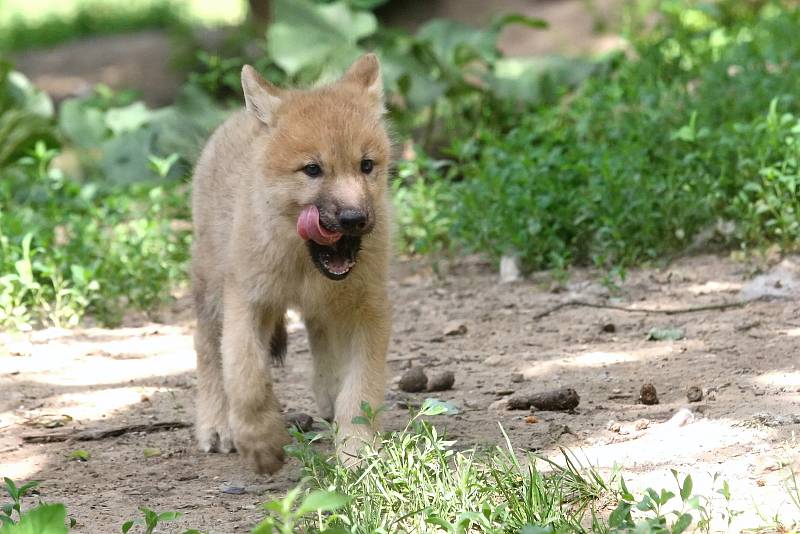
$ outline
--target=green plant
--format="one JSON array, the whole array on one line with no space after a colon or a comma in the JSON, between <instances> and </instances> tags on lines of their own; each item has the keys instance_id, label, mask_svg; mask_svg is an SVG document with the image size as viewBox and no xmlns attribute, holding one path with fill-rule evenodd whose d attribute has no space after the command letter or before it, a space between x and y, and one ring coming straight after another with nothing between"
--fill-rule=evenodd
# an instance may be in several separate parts
<instances>
[{"instance_id":1,"label":"green plant","mask_svg":"<svg viewBox=\"0 0 800 534\"><path fill-rule=\"evenodd\" d=\"M142 514L141 518L127 521L122 525L121 530L123 534L127 534L136 525L143 525L146 534L152 534L160 523L177 521L182 517L183 513L171 511L158 513L144 506L140 506L139 510ZM184 531L184 534L192 534L198 532L195 530Z\"/></svg>"},{"instance_id":2,"label":"green plant","mask_svg":"<svg viewBox=\"0 0 800 534\"><path fill-rule=\"evenodd\" d=\"M735 221L735 231L715 236L722 244L757 247L776 242L791 250L798 241L797 165L800 104L795 89L800 80L797 41L791 37L800 25L800 8L766 1L761 8L738 15L731 3L661 2L662 23L653 31L631 36L638 59L628 59L620 54L609 56L562 105L533 107L512 122L496 116L481 119L471 135L453 137L445 152L451 163L416 173L407 190L397 187L405 248L422 252L451 249L484 252L496 260L506 254L519 255L527 269L562 268L571 264L587 264L620 272L630 265L667 258L689 246L696 235L722 221ZM417 204L430 207L422 218L404 206L412 195Z\"/></svg>"},{"instance_id":3,"label":"green plant","mask_svg":"<svg viewBox=\"0 0 800 534\"><path fill-rule=\"evenodd\" d=\"M22 499L29 493L37 487L39 483L36 481L31 481L26 483L21 486L17 487L14 481L8 477L4 477L4 489L12 501L2 505L2 514L0 514L0 521L3 525L15 523L14 518L14 512L17 516L18 521L21 517L22 513L21 509L22 503Z\"/></svg>"},{"instance_id":4,"label":"green plant","mask_svg":"<svg viewBox=\"0 0 800 534\"><path fill-rule=\"evenodd\" d=\"M270 515L259 523L250 533L255 534L271 534L275 532L282 534L291 534L296 531L296 526L306 520L315 522L316 531L327 534L332 534L344 531L340 528L328 528L328 524L336 520L335 516L324 517L323 514L327 512L333 512L345 506L351 499L346 496L330 491L317 490L307 494L299 505L294 505L302 491L301 485L288 492L284 498L266 503L263 507ZM313 513L317 516L313 519L307 518Z\"/></svg>"}]
</instances>

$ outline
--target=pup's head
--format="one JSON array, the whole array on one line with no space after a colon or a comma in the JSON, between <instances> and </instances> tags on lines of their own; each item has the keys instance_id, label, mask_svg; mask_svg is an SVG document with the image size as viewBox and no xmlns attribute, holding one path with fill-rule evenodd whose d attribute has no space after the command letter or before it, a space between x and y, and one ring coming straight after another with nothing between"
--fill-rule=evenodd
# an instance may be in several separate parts
<instances>
[{"instance_id":1,"label":"pup's head","mask_svg":"<svg viewBox=\"0 0 800 534\"><path fill-rule=\"evenodd\" d=\"M267 132L263 155L263 182L269 204L280 207L279 214L295 222L299 238L307 240L311 259L320 271L330 279L340 280L346 277L355 265L361 241L380 225L386 225L386 194L388 170L390 163L390 144L383 120L384 111L380 67L376 55L366 54L356 61L338 81L330 85L308 90L281 90L262 79L251 66L244 66L242 80L247 110L259 120Z\"/></svg>"}]
</instances>

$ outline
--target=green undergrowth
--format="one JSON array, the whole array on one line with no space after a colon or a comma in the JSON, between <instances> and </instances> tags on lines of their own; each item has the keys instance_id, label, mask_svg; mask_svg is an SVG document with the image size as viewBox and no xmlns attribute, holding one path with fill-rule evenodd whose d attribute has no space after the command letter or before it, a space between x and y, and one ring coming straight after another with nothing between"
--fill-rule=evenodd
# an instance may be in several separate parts
<instances>
[{"instance_id":1,"label":"green undergrowth","mask_svg":"<svg viewBox=\"0 0 800 534\"><path fill-rule=\"evenodd\" d=\"M556 105L522 109L510 122L500 108L490 109L472 136L453 139L440 157L403 164L397 198L401 233L408 250L421 252L449 249L485 252L498 259L503 254L518 255L527 269L560 268L574 264L593 264L607 269L662 259L689 247L700 232L718 227L727 229L714 237L723 245L750 248L773 242L793 250L799 238L797 185L800 144L800 42L795 37L800 29L800 7L767 2L754 2L748 11L732 13L738 2L667 2L660 2L660 22L654 30L631 36L631 51L607 57L581 87Z\"/></svg>"}]
</instances>

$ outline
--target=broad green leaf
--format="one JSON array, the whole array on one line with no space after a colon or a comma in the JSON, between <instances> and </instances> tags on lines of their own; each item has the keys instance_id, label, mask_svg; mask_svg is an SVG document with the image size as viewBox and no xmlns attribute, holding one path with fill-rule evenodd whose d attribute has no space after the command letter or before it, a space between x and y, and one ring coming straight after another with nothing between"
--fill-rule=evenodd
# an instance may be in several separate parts
<instances>
[{"instance_id":1,"label":"broad green leaf","mask_svg":"<svg viewBox=\"0 0 800 534\"><path fill-rule=\"evenodd\" d=\"M66 100L60 105L59 120L59 126L66 136L75 143L84 147L91 148L99 144L108 137L109 133L106 123L104 112L97 108L90 106L82 99L75 98Z\"/></svg>"},{"instance_id":2,"label":"broad green leaf","mask_svg":"<svg viewBox=\"0 0 800 534\"><path fill-rule=\"evenodd\" d=\"M134 102L127 106L113 109L106 112L105 117L105 121L107 126L115 136L119 135L123 133L138 130L150 121L152 117L152 112L141 102Z\"/></svg>"},{"instance_id":3,"label":"broad green leaf","mask_svg":"<svg viewBox=\"0 0 800 534\"><path fill-rule=\"evenodd\" d=\"M683 513L674 524L671 529L672 534L679 534L685 531L691 524L693 519L691 515L687 513Z\"/></svg>"},{"instance_id":4,"label":"broad green leaf","mask_svg":"<svg viewBox=\"0 0 800 534\"><path fill-rule=\"evenodd\" d=\"M681 485L680 495L683 502L687 501L691 495L692 491L693 485L692 479L690 475L687 475L684 480L682 487Z\"/></svg>"},{"instance_id":5,"label":"broad green leaf","mask_svg":"<svg viewBox=\"0 0 800 534\"><path fill-rule=\"evenodd\" d=\"M312 512L321 512L332 511L340 508L350 502L351 498L345 495L334 492L318 490L308 494L296 512L298 516L302 516Z\"/></svg>"},{"instance_id":6,"label":"broad green leaf","mask_svg":"<svg viewBox=\"0 0 800 534\"><path fill-rule=\"evenodd\" d=\"M457 415L459 412L458 408L453 404L449 402L440 400L433 398L427 398L423 403L420 409L420 414L426 416L432 416L445 414L446 415Z\"/></svg>"},{"instance_id":7,"label":"broad green leaf","mask_svg":"<svg viewBox=\"0 0 800 534\"><path fill-rule=\"evenodd\" d=\"M66 507L62 504L42 504L22 514L22 517L17 524L3 526L0 530L0 534L66 534L68 530L65 524L66 516Z\"/></svg>"},{"instance_id":8,"label":"broad green leaf","mask_svg":"<svg viewBox=\"0 0 800 534\"><path fill-rule=\"evenodd\" d=\"M311 68L319 71L322 78L330 76L344 68L360 54L362 50L357 46L358 40L373 34L377 29L377 20L371 13L363 11L355 11L342 1L323 5L313 3L308 0L276 0L274 4L275 14L275 23L271 25L267 33L267 49L278 65L292 77L302 70Z\"/></svg>"},{"instance_id":9,"label":"broad green leaf","mask_svg":"<svg viewBox=\"0 0 800 534\"><path fill-rule=\"evenodd\" d=\"M183 513L175 511L169 511L165 512L159 513L157 517L158 521L174 521L182 517Z\"/></svg>"}]
</instances>

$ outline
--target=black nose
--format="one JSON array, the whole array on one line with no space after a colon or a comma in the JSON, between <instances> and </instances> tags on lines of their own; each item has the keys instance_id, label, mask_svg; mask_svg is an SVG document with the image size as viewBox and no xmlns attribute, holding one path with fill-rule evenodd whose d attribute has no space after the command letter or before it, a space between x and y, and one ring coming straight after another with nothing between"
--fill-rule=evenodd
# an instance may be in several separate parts
<instances>
[{"instance_id":1,"label":"black nose","mask_svg":"<svg viewBox=\"0 0 800 534\"><path fill-rule=\"evenodd\" d=\"M360 233L364 231L367 227L368 220L367 215L364 211L356 209L344 209L339 212L338 217L339 224L345 232Z\"/></svg>"}]
</instances>

